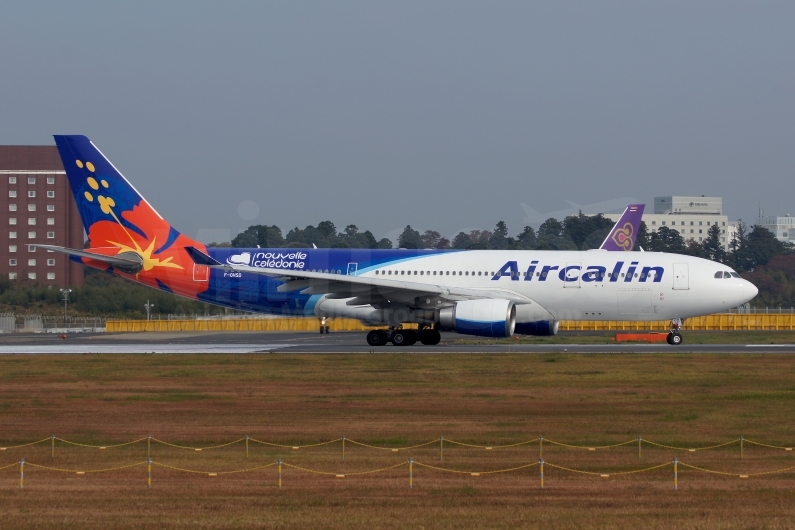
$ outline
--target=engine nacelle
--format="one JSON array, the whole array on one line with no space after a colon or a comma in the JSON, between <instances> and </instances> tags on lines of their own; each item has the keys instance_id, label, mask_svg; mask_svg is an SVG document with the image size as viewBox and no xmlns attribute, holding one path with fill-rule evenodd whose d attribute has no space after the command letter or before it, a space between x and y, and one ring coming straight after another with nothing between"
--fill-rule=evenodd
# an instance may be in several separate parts
<instances>
[{"instance_id":1,"label":"engine nacelle","mask_svg":"<svg viewBox=\"0 0 795 530\"><path fill-rule=\"evenodd\" d=\"M512 301L501 299L484 299L458 302L453 307L441 309L439 313L439 323L444 328L453 330L459 333L479 336L494 337L505 337L513 335L516 318L516 308Z\"/></svg>"},{"instance_id":2,"label":"engine nacelle","mask_svg":"<svg viewBox=\"0 0 795 530\"><path fill-rule=\"evenodd\" d=\"M544 321L524 322L517 322L515 328L515 333L523 335L548 336L556 335L558 331L559 321L553 320L542 320Z\"/></svg>"}]
</instances>

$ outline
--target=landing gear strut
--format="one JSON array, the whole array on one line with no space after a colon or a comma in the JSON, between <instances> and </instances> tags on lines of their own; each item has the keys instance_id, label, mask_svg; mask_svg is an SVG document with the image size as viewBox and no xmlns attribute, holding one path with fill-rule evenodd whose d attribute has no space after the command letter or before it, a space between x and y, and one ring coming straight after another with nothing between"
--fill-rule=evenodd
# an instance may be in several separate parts
<instances>
[{"instance_id":1,"label":"landing gear strut","mask_svg":"<svg viewBox=\"0 0 795 530\"><path fill-rule=\"evenodd\" d=\"M326 318L320 318L320 322L319 333L322 334L328 334L329 332L328 319Z\"/></svg>"},{"instance_id":2,"label":"landing gear strut","mask_svg":"<svg viewBox=\"0 0 795 530\"><path fill-rule=\"evenodd\" d=\"M678 318L674 318L671 322L671 328L667 337L667 342L672 345L680 345L683 339L681 334L679 331L682 324L682 320Z\"/></svg>"}]
</instances>

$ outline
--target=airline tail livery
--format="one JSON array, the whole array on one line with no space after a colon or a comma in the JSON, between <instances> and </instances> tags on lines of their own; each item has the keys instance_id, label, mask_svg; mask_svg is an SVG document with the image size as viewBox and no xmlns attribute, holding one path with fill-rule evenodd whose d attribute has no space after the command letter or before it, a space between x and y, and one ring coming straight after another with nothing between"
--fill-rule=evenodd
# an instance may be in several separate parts
<instances>
[{"instance_id":1,"label":"airline tail livery","mask_svg":"<svg viewBox=\"0 0 795 530\"><path fill-rule=\"evenodd\" d=\"M683 340L678 328L684 318L727 310L753 299L758 289L724 264L688 256L650 252L633 252L644 205L630 205L599 249L588 251L406 250L259 248L210 248L178 232L149 204L87 137L70 135L54 137L88 236L89 249L71 249L49 245L36 246L71 255L74 260L148 286L192 299L241 310L289 316L315 316L321 319L348 317L388 328L366 334L370 345L439 344L439 329L486 337L503 337L515 334L555 335L559 320L672 320L668 343L678 344ZM405 323L418 323L418 331L402 328Z\"/></svg>"}]
</instances>

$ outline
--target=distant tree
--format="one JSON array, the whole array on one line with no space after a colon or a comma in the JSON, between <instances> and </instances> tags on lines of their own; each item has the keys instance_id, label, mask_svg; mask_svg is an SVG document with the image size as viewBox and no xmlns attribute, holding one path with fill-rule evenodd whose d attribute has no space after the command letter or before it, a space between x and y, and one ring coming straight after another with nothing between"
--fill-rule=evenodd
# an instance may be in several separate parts
<instances>
[{"instance_id":1,"label":"distant tree","mask_svg":"<svg viewBox=\"0 0 795 530\"><path fill-rule=\"evenodd\" d=\"M667 226L661 226L659 230L650 234L648 238L648 243L644 250L659 252L677 253L681 254L686 251L686 247L685 242L681 235L678 231Z\"/></svg>"},{"instance_id":2,"label":"distant tree","mask_svg":"<svg viewBox=\"0 0 795 530\"><path fill-rule=\"evenodd\" d=\"M488 244L488 248L497 250L501 250L510 248L514 242L511 238L508 237L508 231L507 224L503 221L499 221L496 225L495 229L489 238Z\"/></svg>"},{"instance_id":3,"label":"distant tree","mask_svg":"<svg viewBox=\"0 0 795 530\"><path fill-rule=\"evenodd\" d=\"M469 235L463 232L459 232L454 238L452 242L452 248L457 249L464 250L469 248L472 243Z\"/></svg>"},{"instance_id":4,"label":"distant tree","mask_svg":"<svg viewBox=\"0 0 795 530\"><path fill-rule=\"evenodd\" d=\"M285 242L280 228L275 225L271 226L263 225L252 225L242 232L231 241L232 247L245 248L251 248L259 246L263 248L274 248L283 247Z\"/></svg>"},{"instance_id":5,"label":"distant tree","mask_svg":"<svg viewBox=\"0 0 795 530\"><path fill-rule=\"evenodd\" d=\"M391 241L387 238L382 238L382 239L378 241L375 248L380 249L392 249L393 245Z\"/></svg>"},{"instance_id":6,"label":"distant tree","mask_svg":"<svg viewBox=\"0 0 795 530\"><path fill-rule=\"evenodd\" d=\"M317 229L323 236L327 238L331 237L336 236L337 231L335 225L330 221L324 221L318 224Z\"/></svg>"},{"instance_id":7,"label":"distant tree","mask_svg":"<svg viewBox=\"0 0 795 530\"><path fill-rule=\"evenodd\" d=\"M517 236L516 241L516 248L526 250L535 249L538 244L536 234L532 227L528 226L525 226L522 232Z\"/></svg>"},{"instance_id":8,"label":"distant tree","mask_svg":"<svg viewBox=\"0 0 795 530\"><path fill-rule=\"evenodd\" d=\"M792 247L783 243L776 238L774 234L764 227L759 225L754 225L744 238L742 242L734 253L733 262L739 270L749 271L760 265L766 265L774 256L789 254L792 252Z\"/></svg>"},{"instance_id":9,"label":"distant tree","mask_svg":"<svg viewBox=\"0 0 795 530\"><path fill-rule=\"evenodd\" d=\"M721 230L717 223L709 227L707 236L701 245L706 258L714 261L723 262L726 260L726 253L720 240Z\"/></svg>"},{"instance_id":10,"label":"distant tree","mask_svg":"<svg viewBox=\"0 0 795 530\"><path fill-rule=\"evenodd\" d=\"M432 249L436 248L442 238L440 233L436 231L430 230L426 230L421 236L422 243L424 248Z\"/></svg>"},{"instance_id":11,"label":"distant tree","mask_svg":"<svg viewBox=\"0 0 795 530\"><path fill-rule=\"evenodd\" d=\"M538 249L543 250L577 250L577 247L564 231L563 223L553 218L549 218L540 225L537 236L538 242Z\"/></svg>"},{"instance_id":12,"label":"distant tree","mask_svg":"<svg viewBox=\"0 0 795 530\"><path fill-rule=\"evenodd\" d=\"M633 251L647 250L651 250L650 243L650 237L647 226L645 221L641 221L639 227L637 236Z\"/></svg>"},{"instance_id":13,"label":"distant tree","mask_svg":"<svg viewBox=\"0 0 795 530\"><path fill-rule=\"evenodd\" d=\"M471 243L467 248L471 250L481 250L489 248L489 244L492 234L492 232L485 230L472 230L469 235Z\"/></svg>"},{"instance_id":14,"label":"distant tree","mask_svg":"<svg viewBox=\"0 0 795 530\"><path fill-rule=\"evenodd\" d=\"M399 248L416 249L420 249L424 248L422 238L419 232L411 228L408 224L397 240Z\"/></svg>"},{"instance_id":15,"label":"distant tree","mask_svg":"<svg viewBox=\"0 0 795 530\"><path fill-rule=\"evenodd\" d=\"M592 216L586 216L581 212L575 216L567 216L562 223L563 232L574 245L578 249L584 250L599 247L610 232L615 223L600 214Z\"/></svg>"}]
</instances>

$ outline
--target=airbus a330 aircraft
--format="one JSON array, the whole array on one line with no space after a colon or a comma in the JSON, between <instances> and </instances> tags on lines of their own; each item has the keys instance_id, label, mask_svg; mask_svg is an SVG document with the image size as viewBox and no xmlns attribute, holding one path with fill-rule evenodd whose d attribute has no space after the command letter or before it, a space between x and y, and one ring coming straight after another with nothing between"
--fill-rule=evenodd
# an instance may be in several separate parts
<instances>
[{"instance_id":1,"label":"airbus a330 aircraft","mask_svg":"<svg viewBox=\"0 0 795 530\"><path fill-rule=\"evenodd\" d=\"M682 339L677 323L688 317L724 311L751 300L758 292L756 287L722 264L694 257L656 252L632 252L643 205L631 205L598 251L419 250L210 248L178 232L143 198L86 136L55 136L55 140L91 245L83 250L47 245L36 246L70 255L72 259L162 291L230 308L279 315L356 318L368 324L387 326L389 331L371 331L366 335L369 345L439 344L439 328L476 336L505 337L515 334L554 335L560 320L673 320L668 343L679 344ZM418 323L418 331L402 328L405 323Z\"/></svg>"}]
</instances>

